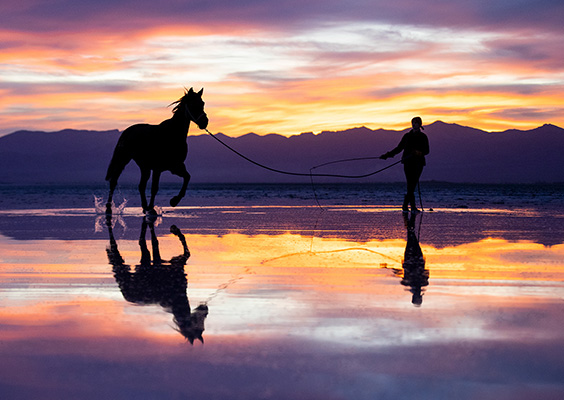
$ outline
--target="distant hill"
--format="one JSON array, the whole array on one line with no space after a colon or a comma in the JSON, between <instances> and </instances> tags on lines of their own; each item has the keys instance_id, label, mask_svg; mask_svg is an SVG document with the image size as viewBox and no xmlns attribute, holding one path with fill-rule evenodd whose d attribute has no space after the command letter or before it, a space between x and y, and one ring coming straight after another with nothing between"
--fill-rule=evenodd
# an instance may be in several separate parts
<instances>
[{"instance_id":1,"label":"distant hill","mask_svg":"<svg viewBox=\"0 0 564 400\"><path fill-rule=\"evenodd\" d=\"M507 183L564 182L564 162L562 156L564 145L564 129L548 124L528 131L512 130L491 133L468 127L438 121L426 127L425 132L429 136L431 150L422 179L452 182ZM107 166L120 133L116 130L108 131L88 131L65 130L57 132L18 131L0 138L0 183L96 183L103 182ZM251 159L277 169L306 173L314 166L340 159L378 156L396 146L405 131L373 130L362 127L338 132L306 133L289 137L273 134L262 136L251 133L234 139L218 133L219 138ZM188 140L189 152L186 164L194 182L309 182L309 178L283 175L262 169L248 162L224 147L208 135L192 127ZM394 160L369 160L335 164L315 169L316 173L350 174L357 175L374 171L390 164ZM400 165L362 180L368 182L403 181L403 169ZM136 182L139 177L138 168L132 162L127 168L120 182ZM351 181L346 179L316 178L316 182ZM164 181L180 181L177 177L165 174Z\"/></svg>"}]
</instances>

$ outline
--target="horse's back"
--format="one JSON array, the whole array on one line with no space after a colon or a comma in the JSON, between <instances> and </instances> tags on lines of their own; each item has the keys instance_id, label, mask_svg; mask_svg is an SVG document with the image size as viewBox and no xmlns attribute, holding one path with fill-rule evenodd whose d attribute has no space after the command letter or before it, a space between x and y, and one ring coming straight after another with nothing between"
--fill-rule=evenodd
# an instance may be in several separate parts
<instances>
[{"instance_id":1,"label":"horse's back","mask_svg":"<svg viewBox=\"0 0 564 400\"><path fill-rule=\"evenodd\" d=\"M121 148L125 150L129 153L131 158L135 158L142 154L150 152L151 148L154 148L155 144L156 130L157 126L148 124L135 124L125 129L122 133L115 148Z\"/></svg>"},{"instance_id":2,"label":"horse's back","mask_svg":"<svg viewBox=\"0 0 564 400\"><path fill-rule=\"evenodd\" d=\"M127 301L143 305L158 304L165 308L171 306L177 298L186 298L187 284L187 279L184 270L184 266L174 266L169 264L155 265L141 265L137 266L135 272L127 271L127 274L123 274L118 277L115 273L116 279L124 297Z\"/></svg>"},{"instance_id":3,"label":"horse's back","mask_svg":"<svg viewBox=\"0 0 564 400\"><path fill-rule=\"evenodd\" d=\"M187 149L186 136L170 134L175 132L175 126L173 120L166 120L157 125L142 123L129 126L122 133L116 147L117 151L127 155L128 160L133 159L141 169L147 168L153 170L167 171L168 170L177 170L179 164L183 164L187 154Z\"/></svg>"},{"instance_id":4,"label":"horse's back","mask_svg":"<svg viewBox=\"0 0 564 400\"><path fill-rule=\"evenodd\" d=\"M137 142L141 140L147 140L155 130L158 126L149 124L144 123L132 125L125 129L122 133L120 137L119 141L132 141Z\"/></svg>"}]
</instances>

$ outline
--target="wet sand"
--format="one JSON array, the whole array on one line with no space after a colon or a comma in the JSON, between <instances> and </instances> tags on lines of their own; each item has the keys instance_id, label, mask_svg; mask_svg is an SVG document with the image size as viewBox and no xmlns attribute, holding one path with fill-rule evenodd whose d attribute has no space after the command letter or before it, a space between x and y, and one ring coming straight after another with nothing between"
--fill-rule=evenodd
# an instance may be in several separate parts
<instances>
[{"instance_id":1,"label":"wet sand","mask_svg":"<svg viewBox=\"0 0 564 400\"><path fill-rule=\"evenodd\" d=\"M145 221L134 208L109 220L89 209L0 210L0 397L8 399L40 398L201 399L560 399L564 397L564 215L496 209L437 209L407 220L396 208L340 205L320 208L297 206L180 207L152 221ZM184 235L189 252L185 252L180 237L169 229L174 224Z\"/></svg>"}]
</instances>

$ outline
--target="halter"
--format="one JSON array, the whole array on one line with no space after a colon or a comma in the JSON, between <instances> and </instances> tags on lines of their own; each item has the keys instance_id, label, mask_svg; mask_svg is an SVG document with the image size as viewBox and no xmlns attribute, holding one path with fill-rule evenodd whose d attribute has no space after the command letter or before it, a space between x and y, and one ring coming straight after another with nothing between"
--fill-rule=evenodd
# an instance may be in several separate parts
<instances>
[{"instance_id":1,"label":"halter","mask_svg":"<svg viewBox=\"0 0 564 400\"><path fill-rule=\"evenodd\" d=\"M193 122L197 124L197 121L204 116L206 116L205 110L196 118L195 119L189 108L188 104L186 104L185 108L190 118Z\"/></svg>"}]
</instances>

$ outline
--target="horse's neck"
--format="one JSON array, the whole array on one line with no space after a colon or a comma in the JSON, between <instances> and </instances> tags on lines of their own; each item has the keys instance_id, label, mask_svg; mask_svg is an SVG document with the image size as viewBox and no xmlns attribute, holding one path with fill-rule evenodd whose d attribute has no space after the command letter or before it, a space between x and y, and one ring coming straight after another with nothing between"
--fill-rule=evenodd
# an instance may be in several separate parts
<instances>
[{"instance_id":1,"label":"horse's neck","mask_svg":"<svg viewBox=\"0 0 564 400\"><path fill-rule=\"evenodd\" d=\"M185 290L183 294L178 294L172 298L168 299L167 306L178 322L189 323L191 315L191 311L189 301Z\"/></svg>"},{"instance_id":2,"label":"horse's neck","mask_svg":"<svg viewBox=\"0 0 564 400\"><path fill-rule=\"evenodd\" d=\"M181 113L175 113L169 121L174 129L173 129L175 134L178 134L184 137L187 136L190 124L190 120L179 114Z\"/></svg>"},{"instance_id":3,"label":"horse's neck","mask_svg":"<svg viewBox=\"0 0 564 400\"><path fill-rule=\"evenodd\" d=\"M179 139L181 140L185 140L188 134L190 124L190 120L188 120L179 116L174 115L171 118L163 121L158 125L158 132L161 137L175 140Z\"/></svg>"}]
</instances>

